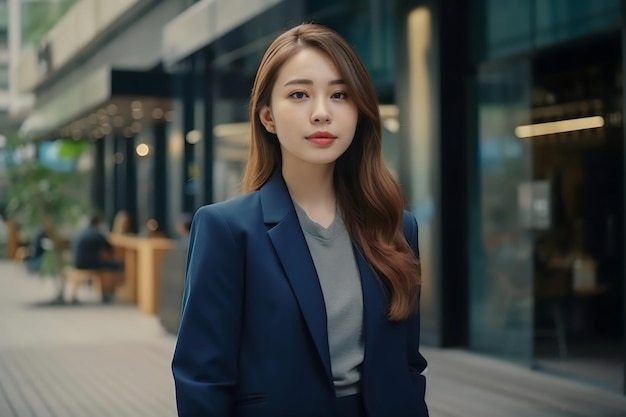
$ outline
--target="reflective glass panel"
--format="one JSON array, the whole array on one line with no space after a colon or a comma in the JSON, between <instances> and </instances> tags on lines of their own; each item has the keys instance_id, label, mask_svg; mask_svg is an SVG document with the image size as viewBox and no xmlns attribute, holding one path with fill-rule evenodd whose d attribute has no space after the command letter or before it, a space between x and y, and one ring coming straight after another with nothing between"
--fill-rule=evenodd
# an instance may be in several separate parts
<instances>
[{"instance_id":1,"label":"reflective glass panel","mask_svg":"<svg viewBox=\"0 0 626 417\"><path fill-rule=\"evenodd\" d=\"M529 143L515 136L516 127L528 123L530 100L530 76L528 61L519 61L495 68L481 68L478 81L479 95L479 152L480 202L478 221L480 241L474 242L472 256L470 337L471 349L519 362L529 363L532 357L533 291L532 244L526 212L529 196L528 189L532 187L532 162Z\"/></svg>"},{"instance_id":2,"label":"reflective glass panel","mask_svg":"<svg viewBox=\"0 0 626 417\"><path fill-rule=\"evenodd\" d=\"M549 0L535 0L534 20L535 32L535 46L543 46L604 30L613 26L618 27L621 19L620 6L620 0Z\"/></svg>"},{"instance_id":3,"label":"reflective glass panel","mask_svg":"<svg viewBox=\"0 0 626 417\"><path fill-rule=\"evenodd\" d=\"M484 30L482 58L492 58L529 52L536 48L543 47L597 33L620 29L621 9L620 0L483 0L477 13L482 22L477 29Z\"/></svg>"}]
</instances>

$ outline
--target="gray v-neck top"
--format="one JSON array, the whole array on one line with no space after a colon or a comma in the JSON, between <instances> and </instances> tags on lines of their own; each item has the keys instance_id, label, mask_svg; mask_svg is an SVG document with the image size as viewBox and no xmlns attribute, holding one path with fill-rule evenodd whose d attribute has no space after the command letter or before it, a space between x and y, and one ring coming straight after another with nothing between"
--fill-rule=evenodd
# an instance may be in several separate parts
<instances>
[{"instance_id":1,"label":"gray v-neck top","mask_svg":"<svg viewBox=\"0 0 626 417\"><path fill-rule=\"evenodd\" d=\"M351 241L339 212L330 226L326 228L311 220L300 206L293 202L316 269L323 295L326 308L328 337L331 366L336 395L340 397L355 394L360 391L361 366L364 356L363 331L363 302L360 276Z\"/></svg>"}]
</instances>

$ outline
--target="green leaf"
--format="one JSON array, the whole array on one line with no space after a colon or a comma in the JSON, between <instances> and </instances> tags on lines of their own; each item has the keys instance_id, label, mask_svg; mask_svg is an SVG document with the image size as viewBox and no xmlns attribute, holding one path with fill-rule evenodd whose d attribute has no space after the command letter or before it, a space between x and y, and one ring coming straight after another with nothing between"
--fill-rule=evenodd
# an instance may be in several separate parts
<instances>
[{"instance_id":1,"label":"green leaf","mask_svg":"<svg viewBox=\"0 0 626 417\"><path fill-rule=\"evenodd\" d=\"M86 141L82 141L70 140L64 139L59 141L59 156L63 158L68 159L76 160L84 153L90 148L90 144Z\"/></svg>"},{"instance_id":2,"label":"green leaf","mask_svg":"<svg viewBox=\"0 0 626 417\"><path fill-rule=\"evenodd\" d=\"M4 150L14 157L6 167L6 176L8 183L4 195L5 201L0 201L0 206L6 202L6 213L17 220L26 236L40 228L46 218L50 218L53 224L51 234L56 237L63 229L72 230L77 226L77 222L92 210L85 192L89 183L89 176L77 171L65 172L52 169L35 158L30 160L14 158L26 144L15 137L7 137L7 145ZM59 276L63 268L65 255L63 248L54 248L47 253L42 265L42 276ZM64 140L59 143L59 155L65 158L77 159L90 148L90 143L82 141Z\"/></svg>"}]
</instances>

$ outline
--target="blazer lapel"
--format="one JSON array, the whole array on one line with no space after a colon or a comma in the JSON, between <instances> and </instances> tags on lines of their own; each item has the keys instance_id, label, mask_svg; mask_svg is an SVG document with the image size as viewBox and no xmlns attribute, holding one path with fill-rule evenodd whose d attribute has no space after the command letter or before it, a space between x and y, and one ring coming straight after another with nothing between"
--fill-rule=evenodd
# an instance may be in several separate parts
<instances>
[{"instance_id":1,"label":"blazer lapel","mask_svg":"<svg viewBox=\"0 0 626 417\"><path fill-rule=\"evenodd\" d=\"M315 267L290 196L280 171L276 171L268 181L260 190L264 221L269 228L268 234L285 271L317 350L323 363L328 378L332 383L332 376L328 343L327 319L323 295Z\"/></svg>"}]
</instances>

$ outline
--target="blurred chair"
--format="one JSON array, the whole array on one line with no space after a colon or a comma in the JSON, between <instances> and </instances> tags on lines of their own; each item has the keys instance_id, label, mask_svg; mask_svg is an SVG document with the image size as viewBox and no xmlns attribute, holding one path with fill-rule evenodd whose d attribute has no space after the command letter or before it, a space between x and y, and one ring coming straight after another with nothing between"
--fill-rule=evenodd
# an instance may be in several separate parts
<instances>
[{"instance_id":1,"label":"blurred chair","mask_svg":"<svg viewBox=\"0 0 626 417\"><path fill-rule=\"evenodd\" d=\"M78 269L71 267L67 267L65 273L67 283L69 287L70 295L70 302L74 303L78 303L78 291L81 284L91 281L97 291L101 296L102 292L102 283L105 278L107 271L91 269Z\"/></svg>"}]
</instances>

